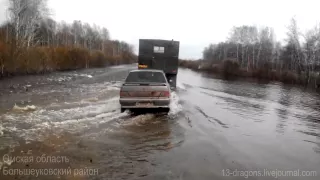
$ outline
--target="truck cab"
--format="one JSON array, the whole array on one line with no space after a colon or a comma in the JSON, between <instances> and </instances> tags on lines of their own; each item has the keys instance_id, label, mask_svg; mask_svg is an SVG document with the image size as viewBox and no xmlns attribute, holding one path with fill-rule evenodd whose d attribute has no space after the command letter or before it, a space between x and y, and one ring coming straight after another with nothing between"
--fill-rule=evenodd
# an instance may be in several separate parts
<instances>
[{"instance_id":1,"label":"truck cab","mask_svg":"<svg viewBox=\"0 0 320 180\"><path fill-rule=\"evenodd\" d=\"M139 42L138 66L138 69L153 69L162 70L165 74L168 81L172 89L176 89L176 83L178 70L179 48L179 41L170 40L150 39L140 39Z\"/></svg>"}]
</instances>

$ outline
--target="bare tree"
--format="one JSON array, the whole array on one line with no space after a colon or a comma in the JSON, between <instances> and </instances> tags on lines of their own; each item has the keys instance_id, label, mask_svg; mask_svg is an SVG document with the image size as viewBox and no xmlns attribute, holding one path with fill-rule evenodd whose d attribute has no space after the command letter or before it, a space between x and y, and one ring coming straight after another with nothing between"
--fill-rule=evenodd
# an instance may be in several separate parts
<instances>
[{"instance_id":1,"label":"bare tree","mask_svg":"<svg viewBox=\"0 0 320 180\"><path fill-rule=\"evenodd\" d=\"M239 48L240 44L242 47L243 43L242 45L243 42L241 40L241 31L240 27L233 27L229 40L231 42L235 43L237 48L236 55L237 53L237 61L239 61Z\"/></svg>"},{"instance_id":2,"label":"bare tree","mask_svg":"<svg viewBox=\"0 0 320 180\"><path fill-rule=\"evenodd\" d=\"M14 34L16 42L20 42L22 46L24 46L29 47L34 40L36 28L40 26L39 25L42 19L47 15L48 11L47 4L45 0L9 0L10 5L9 6L9 18L10 22L14 25Z\"/></svg>"},{"instance_id":3,"label":"bare tree","mask_svg":"<svg viewBox=\"0 0 320 180\"><path fill-rule=\"evenodd\" d=\"M73 21L73 23L71 27L71 32L73 35L73 41L74 39L73 45L75 46L79 46L79 42L82 34L82 25L81 21Z\"/></svg>"},{"instance_id":4,"label":"bare tree","mask_svg":"<svg viewBox=\"0 0 320 180\"><path fill-rule=\"evenodd\" d=\"M109 32L107 28L102 28L101 32L102 44L102 51L105 52L106 47L105 47L107 43L110 39Z\"/></svg>"},{"instance_id":5,"label":"bare tree","mask_svg":"<svg viewBox=\"0 0 320 180\"><path fill-rule=\"evenodd\" d=\"M301 71L302 59L300 39L300 34L301 34L298 29L297 23L294 17L291 19L291 23L288 28L288 34L287 32L288 40L287 38L288 45L292 47L292 49L290 53L291 61L291 67L292 67L300 74Z\"/></svg>"}]
</instances>

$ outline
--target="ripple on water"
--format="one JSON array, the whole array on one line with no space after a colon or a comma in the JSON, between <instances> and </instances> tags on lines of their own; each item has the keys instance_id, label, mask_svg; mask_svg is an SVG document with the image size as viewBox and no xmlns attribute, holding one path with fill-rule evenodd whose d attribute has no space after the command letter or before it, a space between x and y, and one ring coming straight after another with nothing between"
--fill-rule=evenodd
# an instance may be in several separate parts
<instances>
[{"instance_id":1,"label":"ripple on water","mask_svg":"<svg viewBox=\"0 0 320 180\"><path fill-rule=\"evenodd\" d=\"M3 136L4 132L3 133L4 128L0 125L0 137ZM0 169L1 169L1 168L0 167Z\"/></svg>"}]
</instances>

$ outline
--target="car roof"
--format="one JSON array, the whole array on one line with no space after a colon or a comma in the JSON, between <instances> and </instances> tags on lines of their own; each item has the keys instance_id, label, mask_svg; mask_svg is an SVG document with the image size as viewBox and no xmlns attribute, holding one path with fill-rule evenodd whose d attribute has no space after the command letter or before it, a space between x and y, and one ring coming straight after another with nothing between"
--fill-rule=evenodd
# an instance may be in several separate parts
<instances>
[{"instance_id":1,"label":"car roof","mask_svg":"<svg viewBox=\"0 0 320 180\"><path fill-rule=\"evenodd\" d=\"M164 73L163 70L149 69L138 69L136 70L132 70L129 72L159 72Z\"/></svg>"}]
</instances>

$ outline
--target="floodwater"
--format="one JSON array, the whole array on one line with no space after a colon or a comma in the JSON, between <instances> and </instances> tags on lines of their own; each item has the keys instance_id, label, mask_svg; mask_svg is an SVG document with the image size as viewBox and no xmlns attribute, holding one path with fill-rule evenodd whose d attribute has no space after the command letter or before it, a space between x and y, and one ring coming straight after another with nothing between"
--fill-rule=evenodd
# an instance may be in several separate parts
<instances>
[{"instance_id":1,"label":"floodwater","mask_svg":"<svg viewBox=\"0 0 320 180\"><path fill-rule=\"evenodd\" d=\"M0 80L0 179L113 179L150 179L159 180L170 179L189 180L251 179L320 179L320 96L313 92L307 92L300 88L274 83L263 83L217 79L203 74L184 69L179 70L177 90L172 93L171 111L169 115L153 114L132 115L127 112L121 113L118 101L121 82L130 70L135 69L135 65L124 65L115 67L64 72L60 72L44 75L17 77ZM39 174L33 173L39 169L43 171ZM53 171L58 169L63 171Z\"/></svg>"}]
</instances>

